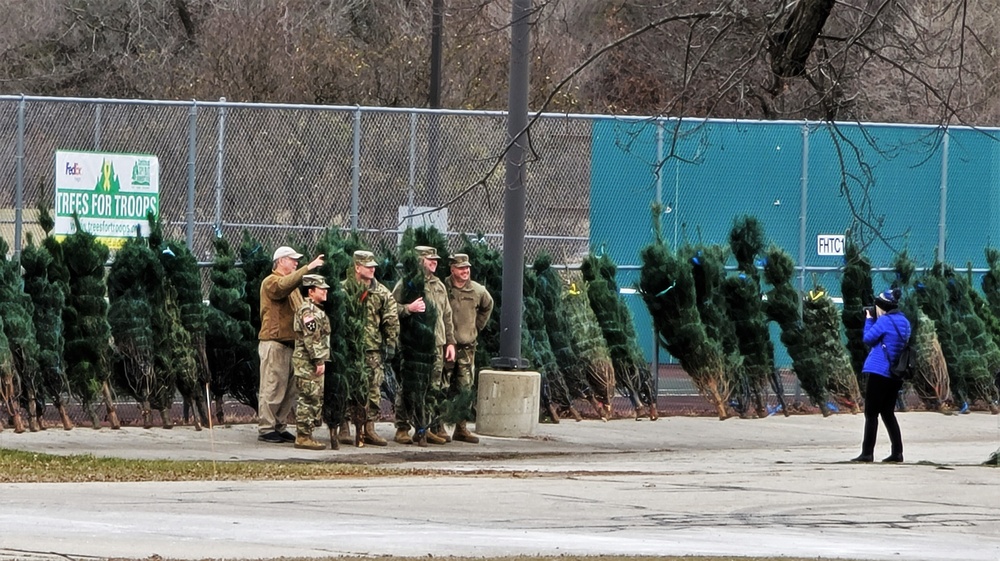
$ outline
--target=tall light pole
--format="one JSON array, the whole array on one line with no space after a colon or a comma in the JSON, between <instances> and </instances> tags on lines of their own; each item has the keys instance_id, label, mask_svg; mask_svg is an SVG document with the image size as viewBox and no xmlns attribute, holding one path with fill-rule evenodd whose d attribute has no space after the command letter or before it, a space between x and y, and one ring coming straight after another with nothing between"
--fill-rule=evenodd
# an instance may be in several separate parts
<instances>
[{"instance_id":1,"label":"tall light pole","mask_svg":"<svg viewBox=\"0 0 1000 561\"><path fill-rule=\"evenodd\" d=\"M442 41L444 0L432 0L431 41L431 57L429 99L429 105L431 109L439 109L441 105L442 59ZM427 204L435 207L440 201L440 176L439 172L440 148L440 129L439 116L436 112L429 115L428 141L427 184Z\"/></svg>"},{"instance_id":2,"label":"tall light pole","mask_svg":"<svg viewBox=\"0 0 1000 561\"><path fill-rule=\"evenodd\" d=\"M493 367L505 369L525 369L528 365L521 357L521 327L524 254L526 187L526 170L529 76L530 26L531 0L512 0L508 117L507 136L510 145L505 157L506 167L504 201L502 300L500 323L500 356L493 360Z\"/></svg>"}]
</instances>

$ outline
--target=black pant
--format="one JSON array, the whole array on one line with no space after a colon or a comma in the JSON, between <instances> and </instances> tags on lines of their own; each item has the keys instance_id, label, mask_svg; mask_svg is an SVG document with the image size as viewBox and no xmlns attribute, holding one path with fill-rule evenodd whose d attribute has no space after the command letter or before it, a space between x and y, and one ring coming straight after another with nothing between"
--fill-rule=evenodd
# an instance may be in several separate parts
<instances>
[{"instance_id":1,"label":"black pant","mask_svg":"<svg viewBox=\"0 0 1000 561\"><path fill-rule=\"evenodd\" d=\"M902 456L903 448L899 426L894 412L898 393L902 385L902 380L868 373L864 411L865 419L864 438L862 448L862 455L873 455L875 446L880 416L886 427L891 443L891 455L896 456Z\"/></svg>"}]
</instances>

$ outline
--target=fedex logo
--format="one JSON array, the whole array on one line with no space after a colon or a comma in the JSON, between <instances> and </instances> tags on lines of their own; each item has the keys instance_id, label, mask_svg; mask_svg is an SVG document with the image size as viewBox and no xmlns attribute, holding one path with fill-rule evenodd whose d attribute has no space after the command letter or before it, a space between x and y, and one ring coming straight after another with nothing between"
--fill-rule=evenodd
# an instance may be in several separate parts
<instances>
[{"instance_id":1,"label":"fedex logo","mask_svg":"<svg viewBox=\"0 0 1000 561\"><path fill-rule=\"evenodd\" d=\"M72 163L67 162L65 168L65 174L71 176L77 176L82 175L82 167L77 163Z\"/></svg>"}]
</instances>

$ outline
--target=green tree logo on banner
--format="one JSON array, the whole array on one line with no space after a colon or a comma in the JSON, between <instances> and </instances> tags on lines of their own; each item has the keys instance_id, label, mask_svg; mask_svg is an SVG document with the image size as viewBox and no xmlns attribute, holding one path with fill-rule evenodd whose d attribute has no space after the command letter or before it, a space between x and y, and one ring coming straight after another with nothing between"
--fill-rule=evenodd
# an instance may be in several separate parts
<instances>
[{"instance_id":1,"label":"green tree logo on banner","mask_svg":"<svg viewBox=\"0 0 1000 561\"><path fill-rule=\"evenodd\" d=\"M104 159L101 168L101 173L96 186L96 190L107 193L117 193L120 189L120 182L112 164L108 159Z\"/></svg>"}]
</instances>

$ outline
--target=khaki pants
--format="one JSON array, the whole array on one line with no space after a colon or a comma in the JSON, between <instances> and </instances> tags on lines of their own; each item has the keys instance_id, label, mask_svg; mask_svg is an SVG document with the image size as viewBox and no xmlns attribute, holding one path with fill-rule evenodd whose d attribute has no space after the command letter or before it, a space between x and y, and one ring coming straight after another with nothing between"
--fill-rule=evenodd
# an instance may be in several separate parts
<instances>
[{"instance_id":1,"label":"khaki pants","mask_svg":"<svg viewBox=\"0 0 1000 561\"><path fill-rule=\"evenodd\" d=\"M292 363L293 349L277 341L260 341L258 347L260 362L260 380L258 396L258 431L262 434L274 431L284 431L297 399L297 387L293 380Z\"/></svg>"}]
</instances>

